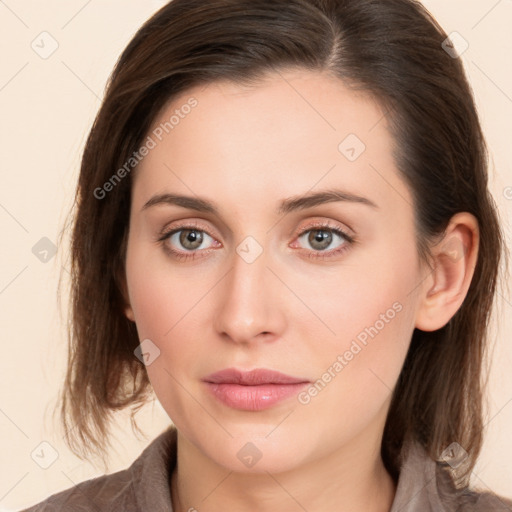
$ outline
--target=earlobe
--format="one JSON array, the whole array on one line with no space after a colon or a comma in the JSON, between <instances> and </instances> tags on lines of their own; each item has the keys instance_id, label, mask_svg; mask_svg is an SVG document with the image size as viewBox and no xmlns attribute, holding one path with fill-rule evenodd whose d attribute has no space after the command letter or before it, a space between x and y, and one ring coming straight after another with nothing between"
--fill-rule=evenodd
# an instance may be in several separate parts
<instances>
[{"instance_id":1,"label":"earlobe","mask_svg":"<svg viewBox=\"0 0 512 512\"><path fill-rule=\"evenodd\" d=\"M425 279L419 302L416 318L416 328L425 331L433 331L444 327L458 310L464 301L472 279L478 256L479 235L478 220L471 214L464 211L453 216L441 241L431 248L433 266L427 279Z\"/></svg>"},{"instance_id":2,"label":"earlobe","mask_svg":"<svg viewBox=\"0 0 512 512\"><path fill-rule=\"evenodd\" d=\"M133 322L135 321L134 313L129 300L129 296L127 290L126 279L124 279L118 283L120 290L123 302L124 302L123 310L126 317Z\"/></svg>"},{"instance_id":3,"label":"earlobe","mask_svg":"<svg viewBox=\"0 0 512 512\"><path fill-rule=\"evenodd\" d=\"M130 320L133 322L135 322L135 318L131 306L127 305L124 309L125 316Z\"/></svg>"},{"instance_id":4,"label":"earlobe","mask_svg":"<svg viewBox=\"0 0 512 512\"><path fill-rule=\"evenodd\" d=\"M126 317L133 322L135 321L133 310L130 303L128 291L126 271L126 253L127 249L128 233L125 231L121 245L118 262L114 274L115 281L123 303L123 311Z\"/></svg>"},{"instance_id":5,"label":"earlobe","mask_svg":"<svg viewBox=\"0 0 512 512\"><path fill-rule=\"evenodd\" d=\"M123 305L122 308L125 316L131 321L135 322L133 310L130 303L129 296L127 288L126 275L119 271L116 274L116 281Z\"/></svg>"}]
</instances>

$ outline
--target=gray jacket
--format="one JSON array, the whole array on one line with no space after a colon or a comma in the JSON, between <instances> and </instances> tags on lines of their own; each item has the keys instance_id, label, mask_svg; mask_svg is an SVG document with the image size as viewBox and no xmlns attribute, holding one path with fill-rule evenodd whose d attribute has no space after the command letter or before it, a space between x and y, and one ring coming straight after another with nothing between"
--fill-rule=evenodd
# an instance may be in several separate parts
<instances>
[{"instance_id":1,"label":"gray jacket","mask_svg":"<svg viewBox=\"0 0 512 512\"><path fill-rule=\"evenodd\" d=\"M175 466L177 432L175 426L171 426L155 439L127 469L85 481L73 487L55 494L43 501L20 512L81 511L122 512L173 512L169 487L170 475ZM431 459L419 444L413 444L407 452L400 473L395 498L390 512L512 512L512 500L485 492L477 492L468 490L456 491L451 480L442 469L442 465Z\"/></svg>"}]
</instances>

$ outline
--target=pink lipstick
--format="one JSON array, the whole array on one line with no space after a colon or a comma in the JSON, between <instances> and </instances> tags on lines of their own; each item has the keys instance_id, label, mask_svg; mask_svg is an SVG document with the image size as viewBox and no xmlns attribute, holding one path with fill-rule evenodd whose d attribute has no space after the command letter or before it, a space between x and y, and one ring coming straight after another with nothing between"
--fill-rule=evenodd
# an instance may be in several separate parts
<instances>
[{"instance_id":1,"label":"pink lipstick","mask_svg":"<svg viewBox=\"0 0 512 512\"><path fill-rule=\"evenodd\" d=\"M229 368L209 375L203 379L209 391L219 400L226 405L239 410L256 411L267 409L288 398L295 395L310 382L306 379L293 377L276 371L265 369L256 369L249 371L243 371L233 368Z\"/></svg>"}]
</instances>

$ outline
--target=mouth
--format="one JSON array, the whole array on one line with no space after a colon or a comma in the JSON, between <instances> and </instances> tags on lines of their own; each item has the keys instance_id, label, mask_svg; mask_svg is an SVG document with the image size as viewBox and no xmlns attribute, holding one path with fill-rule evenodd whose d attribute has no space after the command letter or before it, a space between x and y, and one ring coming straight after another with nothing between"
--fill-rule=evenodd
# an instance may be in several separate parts
<instances>
[{"instance_id":1,"label":"mouth","mask_svg":"<svg viewBox=\"0 0 512 512\"><path fill-rule=\"evenodd\" d=\"M267 409L293 396L310 383L307 379L290 376L273 370L263 369L257 369L250 371L241 371L234 368L229 368L206 376L203 380L210 393L223 404L238 410L257 411Z\"/></svg>"}]
</instances>

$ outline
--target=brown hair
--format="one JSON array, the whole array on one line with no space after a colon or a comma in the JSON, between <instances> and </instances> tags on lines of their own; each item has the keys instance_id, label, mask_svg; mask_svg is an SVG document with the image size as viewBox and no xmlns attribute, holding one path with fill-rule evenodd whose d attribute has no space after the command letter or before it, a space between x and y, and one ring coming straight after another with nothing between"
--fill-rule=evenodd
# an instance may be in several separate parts
<instances>
[{"instance_id":1,"label":"brown hair","mask_svg":"<svg viewBox=\"0 0 512 512\"><path fill-rule=\"evenodd\" d=\"M496 207L487 189L487 152L473 98L460 58L452 58L441 46L447 35L421 3L411 0L174 0L160 9L138 31L120 57L110 77L104 99L84 148L74 207L71 247L71 314L67 373L62 393L61 417L70 449L79 456L106 450L112 412L132 405L131 419L150 396L151 388L144 365L133 355L139 343L135 325L123 315L125 283L124 264L130 207L131 173L115 184L106 197L98 198L97 192L140 146L157 114L169 100L193 86L224 79L252 85L269 72L295 68L329 73L354 89L367 92L386 108L395 147L394 154L399 172L413 193L418 252L425 263L429 261L429 245L444 231L451 217L457 212L468 211L478 219L480 230L479 257L465 302L445 327L433 332L414 331L408 355L395 388L383 436L381 453L387 469L396 478L399 472L401 447L408 439L418 440L435 460L451 442L458 442L469 454L461 476L465 484L481 449L483 425L483 364L503 242Z\"/></svg>"}]
</instances>

